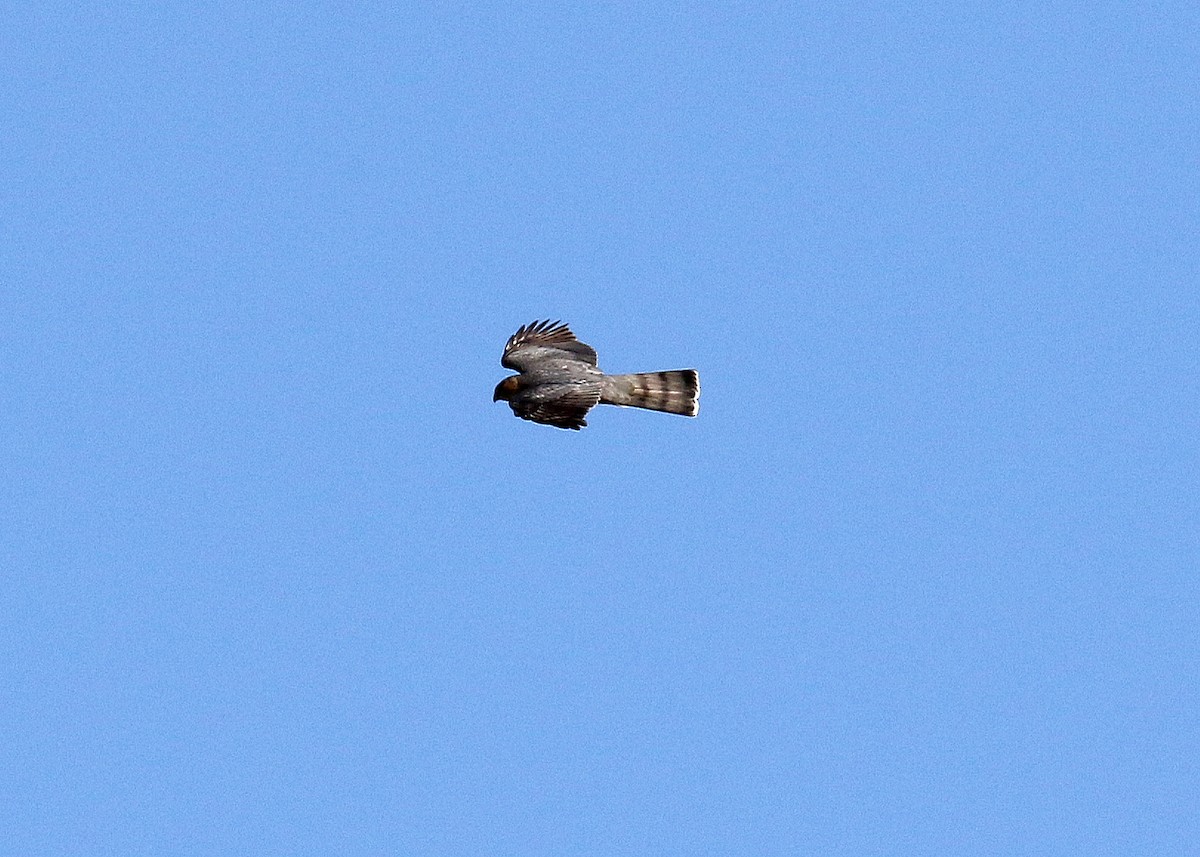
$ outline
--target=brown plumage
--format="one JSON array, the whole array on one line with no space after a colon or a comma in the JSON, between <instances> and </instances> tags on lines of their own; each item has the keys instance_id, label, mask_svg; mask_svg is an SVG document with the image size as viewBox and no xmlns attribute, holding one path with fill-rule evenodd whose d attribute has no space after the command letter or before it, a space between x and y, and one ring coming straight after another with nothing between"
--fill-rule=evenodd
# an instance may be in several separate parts
<instances>
[{"instance_id":1,"label":"brown plumage","mask_svg":"<svg viewBox=\"0 0 1200 857\"><path fill-rule=\"evenodd\" d=\"M566 429L578 429L587 425L584 415L597 404L629 406L690 416L697 416L699 392L698 373L693 369L621 375L606 375L598 369L596 351L578 340L566 325L546 320L522 326L507 342L501 362L504 367L517 370L520 374L507 377L495 387L493 401L507 401L517 417Z\"/></svg>"}]
</instances>

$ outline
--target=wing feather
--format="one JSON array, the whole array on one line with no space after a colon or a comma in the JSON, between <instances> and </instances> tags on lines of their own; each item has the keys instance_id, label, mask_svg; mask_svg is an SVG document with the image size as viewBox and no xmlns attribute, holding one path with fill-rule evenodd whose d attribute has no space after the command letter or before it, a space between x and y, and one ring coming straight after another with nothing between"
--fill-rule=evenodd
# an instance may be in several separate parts
<instances>
[{"instance_id":1,"label":"wing feather","mask_svg":"<svg viewBox=\"0 0 1200 857\"><path fill-rule=\"evenodd\" d=\"M577 340L567 325L559 321L544 320L521 326L508 340L500 363L503 367L523 372L545 360L566 360L584 363L593 366L597 366L597 354L593 348Z\"/></svg>"},{"instance_id":2,"label":"wing feather","mask_svg":"<svg viewBox=\"0 0 1200 857\"><path fill-rule=\"evenodd\" d=\"M517 416L527 420L555 426L560 428L577 430L587 425L584 417L588 411L599 403L601 392L600 384L575 385L565 391L560 387L551 393L547 391L534 395L522 396L510 400L510 405Z\"/></svg>"}]
</instances>

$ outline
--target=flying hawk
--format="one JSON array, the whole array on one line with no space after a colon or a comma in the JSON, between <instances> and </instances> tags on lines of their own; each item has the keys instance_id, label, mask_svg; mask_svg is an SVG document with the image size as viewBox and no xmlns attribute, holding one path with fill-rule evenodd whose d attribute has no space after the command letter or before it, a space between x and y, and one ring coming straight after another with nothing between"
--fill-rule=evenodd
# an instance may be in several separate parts
<instances>
[{"instance_id":1,"label":"flying hawk","mask_svg":"<svg viewBox=\"0 0 1200 857\"><path fill-rule=\"evenodd\" d=\"M608 404L636 407L690 416L697 416L700 387L696 370L689 369L636 374L607 375L597 368L597 355L593 348L577 340L566 324L546 320L524 325L507 341L500 365L521 373L504 378L495 388L493 401L506 400L517 417L565 429L577 430L587 425L585 415L596 404Z\"/></svg>"}]
</instances>

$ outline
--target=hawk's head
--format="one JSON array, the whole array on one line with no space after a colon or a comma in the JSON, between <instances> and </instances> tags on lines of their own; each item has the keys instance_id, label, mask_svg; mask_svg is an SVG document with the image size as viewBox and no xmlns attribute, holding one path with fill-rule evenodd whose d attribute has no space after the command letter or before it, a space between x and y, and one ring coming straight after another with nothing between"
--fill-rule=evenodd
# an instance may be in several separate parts
<instances>
[{"instance_id":1,"label":"hawk's head","mask_svg":"<svg viewBox=\"0 0 1200 857\"><path fill-rule=\"evenodd\" d=\"M514 375L505 378L497 385L494 391L493 401L508 401L519 389L519 376Z\"/></svg>"}]
</instances>

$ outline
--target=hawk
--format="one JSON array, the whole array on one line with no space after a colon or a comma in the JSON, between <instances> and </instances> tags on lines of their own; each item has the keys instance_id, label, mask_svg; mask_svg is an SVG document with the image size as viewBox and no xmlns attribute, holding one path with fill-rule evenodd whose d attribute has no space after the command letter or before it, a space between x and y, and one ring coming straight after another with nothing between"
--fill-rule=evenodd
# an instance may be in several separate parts
<instances>
[{"instance_id":1,"label":"hawk","mask_svg":"<svg viewBox=\"0 0 1200 857\"><path fill-rule=\"evenodd\" d=\"M584 415L597 404L629 406L690 416L697 416L700 387L696 370L690 369L637 374L607 375L597 368L597 354L593 348L577 340L566 324L546 320L524 325L507 341L500 364L521 373L504 378L495 388L493 401L507 400L516 417L565 429L577 430L587 425Z\"/></svg>"}]
</instances>

